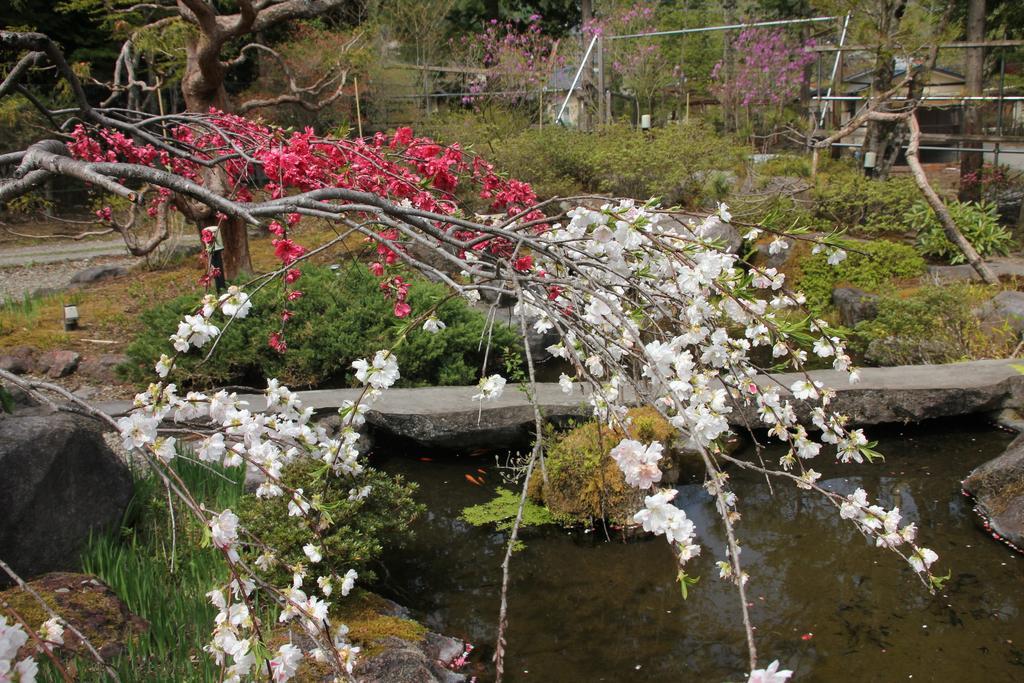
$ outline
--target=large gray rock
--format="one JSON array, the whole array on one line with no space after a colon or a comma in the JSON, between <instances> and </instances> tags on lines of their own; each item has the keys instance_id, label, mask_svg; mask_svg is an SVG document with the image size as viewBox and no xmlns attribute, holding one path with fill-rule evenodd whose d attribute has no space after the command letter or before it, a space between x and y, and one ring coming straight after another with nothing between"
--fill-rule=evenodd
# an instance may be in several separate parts
<instances>
[{"instance_id":1,"label":"large gray rock","mask_svg":"<svg viewBox=\"0 0 1024 683\"><path fill-rule=\"evenodd\" d=\"M100 265L83 269L75 273L70 280L71 284L76 285L89 284L111 278L123 276L128 272L125 267L114 265Z\"/></svg>"},{"instance_id":2,"label":"large gray rock","mask_svg":"<svg viewBox=\"0 0 1024 683\"><path fill-rule=\"evenodd\" d=\"M446 665L462 654L464 648L460 641L429 632L422 642L412 643L393 637L384 639L377 644L385 649L377 655L360 659L353 673L359 683L391 683L400 681L404 683L457 683L466 680L466 676L447 669Z\"/></svg>"},{"instance_id":3,"label":"large gray rock","mask_svg":"<svg viewBox=\"0 0 1024 683\"><path fill-rule=\"evenodd\" d=\"M832 291L832 301L840 317L842 324L847 327L852 327L863 321L872 319L877 316L877 295L870 294L858 288L852 287L838 287Z\"/></svg>"},{"instance_id":4,"label":"large gray rock","mask_svg":"<svg viewBox=\"0 0 1024 683\"><path fill-rule=\"evenodd\" d=\"M810 371L810 377L836 389L837 394L831 405L836 412L849 416L851 424L859 425L918 422L929 419L989 412L1006 408L1024 407L1024 376L1014 367L1020 361L1008 360L985 360L941 365L897 366L882 368L861 368L861 381L851 385L843 373L830 370ZM742 426L745 420L757 425L756 411L750 408L729 415L731 424ZM808 422L813 403L804 401L793 401L797 414L802 421ZM779 383L787 387L802 377L795 373L771 375ZM760 386L779 386L773 382L759 377L757 381Z\"/></svg>"},{"instance_id":5,"label":"large gray rock","mask_svg":"<svg viewBox=\"0 0 1024 683\"><path fill-rule=\"evenodd\" d=\"M963 483L963 487L976 501L975 511L980 514L987 530L1019 551L1024 552L1024 437L1017 437L1002 455L983 464L970 473Z\"/></svg>"},{"instance_id":6,"label":"large gray rock","mask_svg":"<svg viewBox=\"0 0 1024 683\"><path fill-rule=\"evenodd\" d=\"M133 492L133 482L128 469L106 445L96 422L88 418L62 413L22 416L16 413L0 421L0 556L22 576L33 576L50 571L75 568L80 551L91 533L101 532L119 523Z\"/></svg>"},{"instance_id":7,"label":"large gray rock","mask_svg":"<svg viewBox=\"0 0 1024 683\"><path fill-rule=\"evenodd\" d=\"M861 381L851 385L845 372L829 370L810 371L810 377L836 389L837 394L832 405L836 411L850 416L851 424L864 425L898 422L913 422L940 417L990 412L1007 408L1024 408L1024 375L1017 368L1019 359L973 361L953 364L861 368ZM500 398L480 404L470 398L479 391L475 386L430 387L387 390L367 416L368 423L377 429L419 441L423 444L460 448L507 445L507 440L532 434L533 410L526 396L510 384ZM563 394L557 383L537 383L535 394L545 419L556 421L587 417L592 414L580 384L571 396ZM361 389L331 389L302 392L303 404L319 411L336 410L345 400L358 400ZM781 373L756 378L759 386L788 387L805 376L799 373ZM728 417L732 425L761 424L754 407L732 412ZM131 401L97 403L97 407L112 415L126 414L132 407ZM805 421L809 417L811 405L798 401L797 412ZM260 395L240 395L255 406L264 398ZM626 391L627 403L633 394Z\"/></svg>"},{"instance_id":8,"label":"large gray rock","mask_svg":"<svg viewBox=\"0 0 1024 683\"><path fill-rule=\"evenodd\" d=\"M429 413L403 413L372 410L366 415L367 421L377 432L414 441L425 447L455 450L475 447L502 448L514 448L530 441L533 437L535 421L533 408L529 405L475 408L466 409L464 404L445 412L433 411ZM591 414L591 409L581 404L577 406L549 406L545 408L544 416L546 420L565 421L571 418L582 418Z\"/></svg>"},{"instance_id":9,"label":"large gray rock","mask_svg":"<svg viewBox=\"0 0 1024 683\"><path fill-rule=\"evenodd\" d=\"M1001 291L981 308L977 313L984 320L1000 325L1004 323L1019 334L1024 332L1024 292L1012 291Z\"/></svg>"},{"instance_id":10,"label":"large gray rock","mask_svg":"<svg viewBox=\"0 0 1024 683\"><path fill-rule=\"evenodd\" d=\"M795 239L789 238L782 238L788 247L772 255L770 250L771 240L756 244L757 256L757 265L761 265L766 268L774 268L779 269L785 267L794 257L794 246L797 243Z\"/></svg>"},{"instance_id":11,"label":"large gray rock","mask_svg":"<svg viewBox=\"0 0 1024 683\"><path fill-rule=\"evenodd\" d=\"M342 617L351 628L349 638L363 649L352 672L352 679L361 683L460 683L466 680L466 676L454 670L462 667L465 663L464 653L471 648L463 641L428 631L413 620L408 610L398 604L371 593L357 592L348 598ZM337 680L326 665L307 659L301 664L293 681L324 682ZM306 651L317 645L305 632L292 627L276 629L271 643L293 642Z\"/></svg>"},{"instance_id":12,"label":"large gray rock","mask_svg":"<svg viewBox=\"0 0 1024 683\"><path fill-rule=\"evenodd\" d=\"M548 347L556 344L562 340L557 330L553 328L545 332L538 332L533 325L540 320L539 316L527 316L526 322L527 332L526 341L534 363L541 363L551 360L552 356L547 350ZM495 321L506 325L521 338L522 324L512 305L500 305L492 312L490 303L480 302L476 303L475 308L485 316L493 315ZM492 303L498 297L492 296L483 296L484 299L490 299ZM518 348L522 348L521 344Z\"/></svg>"},{"instance_id":13,"label":"large gray rock","mask_svg":"<svg viewBox=\"0 0 1024 683\"><path fill-rule=\"evenodd\" d=\"M971 265L966 264L951 266L942 266L938 265L928 266L927 273L929 278L940 283L963 281L980 281L980 277ZM1024 277L1024 260L1013 257L996 257L986 261L990 268L997 277Z\"/></svg>"}]
</instances>

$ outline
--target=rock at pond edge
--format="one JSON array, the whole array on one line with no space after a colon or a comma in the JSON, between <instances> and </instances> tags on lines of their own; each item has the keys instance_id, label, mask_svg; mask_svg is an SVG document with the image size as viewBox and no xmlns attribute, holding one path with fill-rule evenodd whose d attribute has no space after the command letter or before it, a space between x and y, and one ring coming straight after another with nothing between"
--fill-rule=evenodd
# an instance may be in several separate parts
<instances>
[{"instance_id":1,"label":"rock at pond edge","mask_svg":"<svg viewBox=\"0 0 1024 683\"><path fill-rule=\"evenodd\" d=\"M976 505L975 509L985 522L986 528L1020 552L1024 552L1024 435L1013 441L1002 455L984 463L971 472L963 482L963 489L974 498Z\"/></svg>"}]
</instances>

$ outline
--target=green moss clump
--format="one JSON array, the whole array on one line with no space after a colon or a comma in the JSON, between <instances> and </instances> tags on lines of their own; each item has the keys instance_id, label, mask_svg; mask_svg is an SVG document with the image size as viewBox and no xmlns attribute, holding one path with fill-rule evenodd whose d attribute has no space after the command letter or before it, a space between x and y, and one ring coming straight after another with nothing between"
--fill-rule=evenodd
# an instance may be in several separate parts
<instances>
[{"instance_id":1,"label":"green moss clump","mask_svg":"<svg viewBox=\"0 0 1024 683\"><path fill-rule=\"evenodd\" d=\"M632 523L632 514L643 505L644 494L626 483L621 471L608 453L623 439L623 432L592 421L552 438L546 452L547 486L543 481L540 472L535 470L529 486L530 498L543 502L553 515L565 522L591 522L596 519L605 519L618 524ZM633 420L632 437L643 442L659 441L668 449L677 431L651 407L644 407L628 411Z\"/></svg>"},{"instance_id":2,"label":"green moss clump","mask_svg":"<svg viewBox=\"0 0 1024 683\"><path fill-rule=\"evenodd\" d=\"M411 644L421 644L429 630L417 621L394 615L395 605L375 593L357 589L339 603L333 613L335 620L348 626L348 639L361 648L358 658L362 663L379 655L390 647L395 647L395 639ZM325 681L334 679L333 671L328 664L306 657L300 664L294 680L299 681ZM304 649L314 647L315 643L308 635L292 626L276 628L268 644L273 652L282 644L299 641Z\"/></svg>"},{"instance_id":3,"label":"green moss clump","mask_svg":"<svg viewBox=\"0 0 1024 683\"><path fill-rule=\"evenodd\" d=\"M125 606L106 585L85 574L57 572L45 575L28 583L51 609L84 634L91 644L108 658L121 652L132 638L146 626L144 621L133 617ZM0 593L0 598L36 631L52 616L43 609L34 596L17 586ZM66 659L73 654L88 655L76 636L68 632L67 647L61 649L61 656Z\"/></svg>"},{"instance_id":4,"label":"green moss clump","mask_svg":"<svg viewBox=\"0 0 1024 683\"><path fill-rule=\"evenodd\" d=\"M859 242L849 248L847 258L835 266L828 264L825 254L810 255L800 263L800 271L796 278L796 286L806 295L808 307L813 311L820 314L830 307L833 289L837 286L846 285L854 286L869 292L877 292L886 288L895 281L919 277L925 273L925 263L913 247L885 240L871 242Z\"/></svg>"},{"instance_id":5,"label":"green moss clump","mask_svg":"<svg viewBox=\"0 0 1024 683\"><path fill-rule=\"evenodd\" d=\"M284 468L281 479L284 487L291 489L302 487L304 497L319 504L319 509L312 509L309 519L288 514L289 497L267 498L244 497L236 510L242 526L275 551L277 558L287 566L308 565L308 559L301 548L311 540L310 528L318 528L323 559L316 567L318 575L327 575L332 571L342 576L350 569L355 569L363 580L374 580L373 568L381 556L385 545L390 548L401 547L411 534L410 525L425 509L411 498L417 485L367 467L356 484L343 477L327 476L327 465L310 458L301 458ZM364 485L371 486L369 496L359 500L349 500L349 489ZM271 580L287 583L293 573L278 565Z\"/></svg>"},{"instance_id":6,"label":"green moss clump","mask_svg":"<svg viewBox=\"0 0 1024 683\"><path fill-rule=\"evenodd\" d=\"M352 593L344 601L340 601L337 618L349 627L349 639L363 647L361 656L371 658L381 652L386 644L387 639L396 638L411 643L418 643L424 639L429 630L417 621L389 614L393 605L374 593L365 590Z\"/></svg>"}]
</instances>

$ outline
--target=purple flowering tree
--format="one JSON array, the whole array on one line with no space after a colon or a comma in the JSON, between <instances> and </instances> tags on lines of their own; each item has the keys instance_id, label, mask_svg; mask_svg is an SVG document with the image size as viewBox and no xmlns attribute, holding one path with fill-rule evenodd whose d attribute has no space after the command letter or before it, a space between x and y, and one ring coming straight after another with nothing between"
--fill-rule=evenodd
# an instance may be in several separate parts
<instances>
[{"instance_id":1,"label":"purple flowering tree","mask_svg":"<svg viewBox=\"0 0 1024 683\"><path fill-rule=\"evenodd\" d=\"M724 61L718 62L712 73L712 79L718 83L714 90L726 112L727 118L730 114L738 121L740 111L744 112L755 134L766 135L781 121L786 105L798 96L804 82L804 68L814 60L813 39L802 44L792 40L782 30L748 29L740 32L733 45L736 62L729 69Z\"/></svg>"},{"instance_id":2,"label":"purple flowering tree","mask_svg":"<svg viewBox=\"0 0 1024 683\"><path fill-rule=\"evenodd\" d=\"M670 42L660 38L640 38L604 42L605 66L611 76L612 86L635 95L639 106L643 107L646 113L652 113L664 90L678 82L682 77L682 68L675 56ZM658 3L651 0L642 0L631 5L618 8L606 16L598 17L584 25L583 30L588 39L592 36L628 35L650 33L660 30L662 23L657 11Z\"/></svg>"},{"instance_id":3,"label":"purple flowering tree","mask_svg":"<svg viewBox=\"0 0 1024 683\"><path fill-rule=\"evenodd\" d=\"M476 105L490 98L497 98L506 103L520 104L537 101L537 97L548 84L553 73L566 64L566 56L560 49L560 41L541 30L541 15L534 14L529 17L526 23L489 21L480 33L461 37L452 43L452 52L463 65L478 65L487 69L486 74L480 74L471 80L467 88L472 95L464 98L464 103Z\"/></svg>"}]
</instances>

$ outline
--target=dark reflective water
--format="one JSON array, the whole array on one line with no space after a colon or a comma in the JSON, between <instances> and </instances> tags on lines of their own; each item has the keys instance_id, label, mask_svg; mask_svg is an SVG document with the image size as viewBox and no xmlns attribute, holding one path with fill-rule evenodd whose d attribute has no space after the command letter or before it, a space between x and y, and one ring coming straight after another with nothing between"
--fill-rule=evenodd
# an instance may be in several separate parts
<instances>
[{"instance_id":1,"label":"dark reflective water","mask_svg":"<svg viewBox=\"0 0 1024 683\"><path fill-rule=\"evenodd\" d=\"M984 426L954 422L907 430L873 430L888 461L875 465L816 465L831 489L847 493L859 486L920 524L922 541L940 554L940 573L953 572L943 593L931 597L899 558L872 546L809 493L783 488L770 495L763 479L739 471L732 474L744 518L738 526L745 566L752 576L747 588L764 665L776 657L807 681L1024 681L1024 559L981 533L958 483L972 467L999 454L1012 437ZM662 538L629 543L606 542L602 534L550 530L526 534L527 548L514 557L507 667L508 681L719 681L740 679L747 665L736 590L718 579L714 561L723 558L723 542L709 497L697 486L682 487L678 501L697 524L704 553L687 568L702 578L685 602L681 598L670 553ZM493 650L505 535L466 524L457 518L463 506L488 501L497 482L491 455L419 462L426 453L412 452L381 457L376 464L420 483L420 499L430 507L412 547L388 560L395 597L417 611L431 629L465 638L477 645L473 660L488 663ZM485 488L466 481L479 468L487 470ZM469 670L487 680L486 666Z\"/></svg>"}]
</instances>

